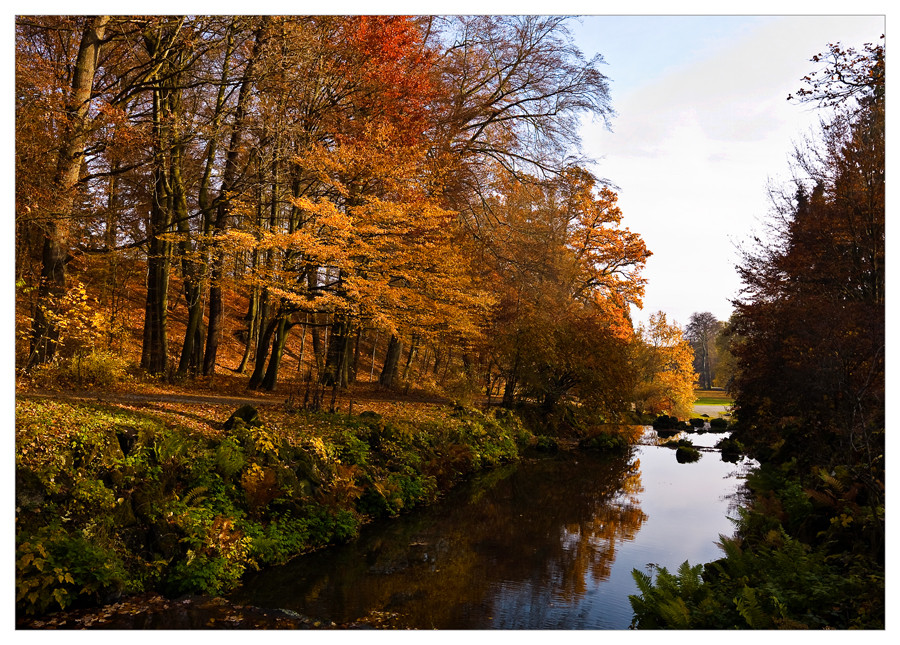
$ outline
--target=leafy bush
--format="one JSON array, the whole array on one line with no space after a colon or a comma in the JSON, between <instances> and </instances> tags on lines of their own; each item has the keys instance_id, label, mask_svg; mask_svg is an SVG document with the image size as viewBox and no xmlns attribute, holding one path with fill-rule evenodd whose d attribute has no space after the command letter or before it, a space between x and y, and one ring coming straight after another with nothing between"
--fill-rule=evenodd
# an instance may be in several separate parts
<instances>
[{"instance_id":1,"label":"leafy bush","mask_svg":"<svg viewBox=\"0 0 900 645\"><path fill-rule=\"evenodd\" d=\"M129 379L129 363L119 356L109 352L95 350L85 354L77 354L70 358L60 359L34 368L30 375L33 383L39 387L50 389L91 387L92 388L110 388Z\"/></svg>"},{"instance_id":2,"label":"leafy bush","mask_svg":"<svg viewBox=\"0 0 900 645\"><path fill-rule=\"evenodd\" d=\"M579 443L579 448L587 450L594 450L604 452L620 452L628 449L629 445L627 441L621 436L608 433L599 433L581 440Z\"/></svg>"},{"instance_id":3,"label":"leafy bush","mask_svg":"<svg viewBox=\"0 0 900 645\"><path fill-rule=\"evenodd\" d=\"M722 459L725 461L736 462L744 452L744 447L739 441L731 437L727 437L717 442L715 447L721 451Z\"/></svg>"},{"instance_id":4,"label":"leafy bush","mask_svg":"<svg viewBox=\"0 0 900 645\"><path fill-rule=\"evenodd\" d=\"M89 598L95 602L108 602L117 598L123 593L140 591L140 583L129 576L125 570L122 560L116 552L99 544L97 540L90 540L78 533L67 532L55 521L16 546L16 607L27 614L39 614L55 609L64 609L80 598Z\"/></svg>"},{"instance_id":5,"label":"leafy bush","mask_svg":"<svg viewBox=\"0 0 900 645\"><path fill-rule=\"evenodd\" d=\"M698 461L701 456L699 450L692 446L682 446L677 446L676 453L676 460L680 463L690 463Z\"/></svg>"},{"instance_id":6,"label":"leafy bush","mask_svg":"<svg viewBox=\"0 0 900 645\"><path fill-rule=\"evenodd\" d=\"M653 421L652 425L655 430L688 430L692 427L690 424L680 421L677 417L664 415L659 416Z\"/></svg>"}]
</instances>

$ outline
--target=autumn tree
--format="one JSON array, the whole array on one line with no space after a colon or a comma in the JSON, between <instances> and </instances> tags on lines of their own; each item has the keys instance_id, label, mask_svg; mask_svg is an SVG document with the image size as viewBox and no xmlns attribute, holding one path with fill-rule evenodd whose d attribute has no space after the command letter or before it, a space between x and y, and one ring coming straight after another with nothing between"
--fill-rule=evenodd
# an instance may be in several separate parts
<instances>
[{"instance_id":1,"label":"autumn tree","mask_svg":"<svg viewBox=\"0 0 900 645\"><path fill-rule=\"evenodd\" d=\"M440 91L432 107L435 118L431 154L440 165L448 204L478 236L478 229L494 216L484 208L484 199L498 175L552 176L571 165L583 165L580 155L579 122L585 116L608 122L612 114L607 79L600 70L603 60L599 55L587 60L572 38L566 17L540 16L459 16L432 18L429 23L429 37L439 55L436 61Z\"/></svg>"},{"instance_id":2,"label":"autumn tree","mask_svg":"<svg viewBox=\"0 0 900 645\"><path fill-rule=\"evenodd\" d=\"M49 191L29 194L38 216L43 236L38 303L34 317L29 365L48 361L53 358L59 338L59 330L53 311L65 293L66 283L66 266L73 243L72 233L76 202L88 133L91 123L90 111L94 80L106 28L110 19L107 15L80 21L80 42L67 61L63 49L62 60L46 61L63 63L69 83L54 88L37 86L35 77L23 78L29 71L29 64L35 64L43 49L56 49L58 34L53 33L53 27L44 21L20 22L17 31L17 44L21 45L22 52L17 69L17 122L30 117L29 108L48 98L37 93L61 90L61 105L50 100L43 104L55 111L50 122L41 117L38 122L51 126L56 141L48 141L55 163ZM44 82L60 82L52 76ZM17 200L17 206L32 207ZM30 41L32 48L25 46L25 41Z\"/></svg>"},{"instance_id":3,"label":"autumn tree","mask_svg":"<svg viewBox=\"0 0 900 645\"><path fill-rule=\"evenodd\" d=\"M595 409L609 415L619 414L628 395L622 396L615 370L623 363L632 328L627 314L629 304L639 304L644 289L640 272L649 254L639 236L620 226L622 216L614 192L597 184L584 170L570 169L556 178L542 182L532 177L527 183L511 178L497 186L497 196L486 204L500 221L482 252L485 282L491 283L499 301L490 333L490 346L505 379L504 404L511 405L517 396L539 400L545 411L550 412L568 395L576 395L583 403L596 402Z\"/></svg>"},{"instance_id":4,"label":"autumn tree","mask_svg":"<svg viewBox=\"0 0 900 645\"><path fill-rule=\"evenodd\" d=\"M717 361L713 379L713 385L730 392L733 384L736 371L736 362L731 350L731 345L741 342L733 330L733 318L722 324L715 338L714 343L716 350Z\"/></svg>"},{"instance_id":5,"label":"autumn tree","mask_svg":"<svg viewBox=\"0 0 900 645\"><path fill-rule=\"evenodd\" d=\"M691 346L680 327L675 323L669 323L665 313L660 311L650 316L648 326L640 325L636 331L631 347L631 374L634 379L632 399L637 413L666 414L684 419L690 416L694 403L693 387L696 375L693 371L694 356Z\"/></svg>"},{"instance_id":6,"label":"autumn tree","mask_svg":"<svg viewBox=\"0 0 900 645\"><path fill-rule=\"evenodd\" d=\"M696 312L690 316L688 323L684 330L685 336L691 344L694 355L694 370L698 373L700 389L709 389L713 384L713 379L718 361L718 354L717 347L715 342L722 325L711 312Z\"/></svg>"},{"instance_id":7,"label":"autumn tree","mask_svg":"<svg viewBox=\"0 0 900 645\"><path fill-rule=\"evenodd\" d=\"M735 305L734 331L738 340L730 345L738 365L735 379L736 413L746 434L768 459L797 459L800 466L848 467L874 509L883 502L885 300L884 283L885 170L884 159L884 48L871 44L861 52L836 46L814 60L824 66L809 78L803 97L835 108L824 121L820 141L798 148L795 181L783 194L776 194L771 235L746 252L739 270L745 287ZM882 544L883 534L876 530L872 546ZM883 526L873 509L873 527Z\"/></svg>"}]
</instances>

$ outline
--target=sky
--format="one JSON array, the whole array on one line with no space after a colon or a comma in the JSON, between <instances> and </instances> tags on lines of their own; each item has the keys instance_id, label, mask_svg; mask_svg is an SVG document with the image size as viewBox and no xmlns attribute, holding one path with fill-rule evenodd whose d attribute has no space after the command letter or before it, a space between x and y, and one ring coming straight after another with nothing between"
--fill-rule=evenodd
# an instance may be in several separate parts
<instances>
[{"instance_id":1,"label":"sky","mask_svg":"<svg viewBox=\"0 0 900 645\"><path fill-rule=\"evenodd\" d=\"M790 180L789 160L795 144L818 123L819 112L785 98L802 86L800 78L816 69L810 59L833 41L855 46L876 41L885 30L884 16L586 16L572 26L576 41L587 57L599 53L606 59L602 71L609 78L612 105L617 114L609 132L601 122L586 122L581 131L585 153L599 160L593 171L617 186L624 225L641 235L652 253L643 275L648 281L642 311L633 311L635 322L646 322L652 312L665 311L668 320L686 325L692 312L709 311L722 321L731 316L731 299L737 296L741 285L734 266L739 262L738 246L758 230L769 209L768 186Z\"/></svg>"}]
</instances>

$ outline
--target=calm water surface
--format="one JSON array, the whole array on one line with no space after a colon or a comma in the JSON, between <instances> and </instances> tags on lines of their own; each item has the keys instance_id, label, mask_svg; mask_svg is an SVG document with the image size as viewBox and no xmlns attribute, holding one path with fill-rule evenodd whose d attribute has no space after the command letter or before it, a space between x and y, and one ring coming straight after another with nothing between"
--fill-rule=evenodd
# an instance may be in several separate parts
<instances>
[{"instance_id":1,"label":"calm water surface","mask_svg":"<svg viewBox=\"0 0 900 645\"><path fill-rule=\"evenodd\" d=\"M626 456L604 457L578 452L525 462L493 471L457 490L436 506L365 530L356 542L294 559L290 564L251 576L230 599L259 607L284 609L338 624L374 616L385 624L403 628L442 629L626 629L633 614L627 596L636 592L631 569L645 570L649 563L674 569L687 559L694 565L722 557L716 543L720 534L731 535L739 490L749 463L727 464L712 447L722 434L691 435L694 446L711 448L696 463L678 464L673 450L660 446L653 430L645 430L641 444Z\"/></svg>"}]
</instances>

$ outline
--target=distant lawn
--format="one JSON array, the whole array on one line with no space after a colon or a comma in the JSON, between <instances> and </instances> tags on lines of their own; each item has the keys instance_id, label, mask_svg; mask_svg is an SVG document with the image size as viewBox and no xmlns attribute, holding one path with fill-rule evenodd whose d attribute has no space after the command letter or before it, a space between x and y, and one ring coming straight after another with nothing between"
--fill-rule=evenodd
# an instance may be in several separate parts
<instances>
[{"instance_id":1,"label":"distant lawn","mask_svg":"<svg viewBox=\"0 0 900 645\"><path fill-rule=\"evenodd\" d=\"M720 390L694 390L695 401L693 405L732 405L733 401L726 391Z\"/></svg>"}]
</instances>

